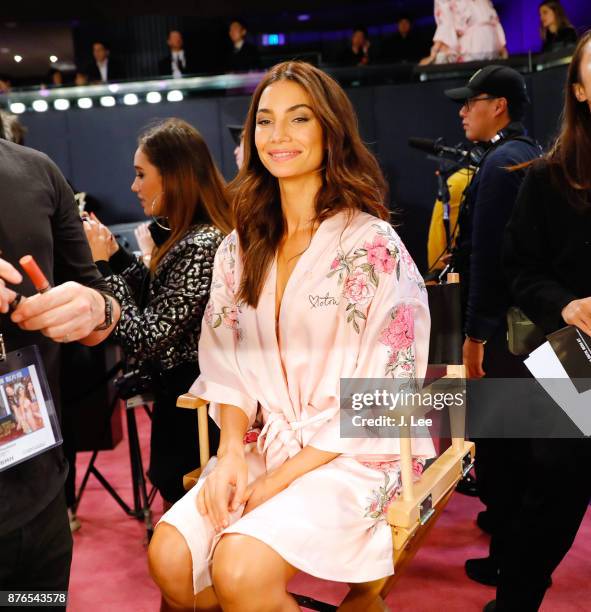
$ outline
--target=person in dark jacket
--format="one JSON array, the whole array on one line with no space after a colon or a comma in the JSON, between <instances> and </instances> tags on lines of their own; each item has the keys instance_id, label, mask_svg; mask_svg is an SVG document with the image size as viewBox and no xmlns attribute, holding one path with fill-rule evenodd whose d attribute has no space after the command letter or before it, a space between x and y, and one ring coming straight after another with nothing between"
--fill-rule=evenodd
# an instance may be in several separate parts
<instances>
[{"instance_id":1,"label":"person in dark jacket","mask_svg":"<svg viewBox=\"0 0 591 612\"><path fill-rule=\"evenodd\" d=\"M481 158L458 216L459 231L452 257L453 270L460 273L465 338L463 354L468 379L527 377L527 370L521 361L509 352L507 342L506 313L511 304L510 289L501 269L501 247L503 234L514 205L524 172L512 172L507 168L531 160L540 155L541 149L527 136L521 120L529 100L524 79L517 71L505 66L490 65L478 71L464 87L445 91L447 96L462 104L460 114L467 139L479 145ZM486 505L486 512L479 514L478 524L492 535L490 556L484 559L469 559L466 564L466 572L472 579L485 584L495 584L499 564L496 560L497 537L510 517L513 490L520 487L519 478L506 478L517 442L510 439L488 439L483 437L476 440L477 450L476 470L480 500ZM479 403L475 395L468 400Z\"/></svg>"},{"instance_id":2,"label":"person in dark jacket","mask_svg":"<svg viewBox=\"0 0 591 612\"><path fill-rule=\"evenodd\" d=\"M226 60L226 70L232 72L238 72L256 69L259 65L259 54L257 46L246 39L248 30L244 21L235 18L230 24L228 32L230 42L230 46Z\"/></svg>"},{"instance_id":3,"label":"person in dark jacket","mask_svg":"<svg viewBox=\"0 0 591 612\"><path fill-rule=\"evenodd\" d=\"M569 20L561 3L557 0L548 0L541 3L539 9L541 26L540 31L543 43L542 50L545 53L576 45L577 39L577 33Z\"/></svg>"},{"instance_id":4,"label":"person in dark jacket","mask_svg":"<svg viewBox=\"0 0 591 612\"><path fill-rule=\"evenodd\" d=\"M117 59L111 59L109 46L105 42L99 41L95 41L92 46L93 60L88 66L86 73L89 83L106 83L114 81L125 79L125 73L122 65Z\"/></svg>"},{"instance_id":5,"label":"person in dark jacket","mask_svg":"<svg viewBox=\"0 0 591 612\"><path fill-rule=\"evenodd\" d=\"M183 37L180 31L176 30L171 30L166 41L170 51L169 54L161 59L159 63L159 75L171 76L176 78L180 78L186 74L190 74L195 71L190 55L185 48Z\"/></svg>"},{"instance_id":6,"label":"person in dark jacket","mask_svg":"<svg viewBox=\"0 0 591 612\"><path fill-rule=\"evenodd\" d=\"M351 38L340 58L340 63L344 65L352 66L367 65L370 61L370 45L371 45L367 29L363 27L356 27L353 31Z\"/></svg>"},{"instance_id":7,"label":"person in dark jacket","mask_svg":"<svg viewBox=\"0 0 591 612\"><path fill-rule=\"evenodd\" d=\"M182 476L197 467L199 457L197 423L194 412L176 407L176 398L187 391L199 373L197 349L203 315L209 296L214 255L225 234L230 231L230 211L223 180L201 135L190 125L179 119L168 119L141 135L134 160L136 176L131 188L137 195L146 215L156 217L150 229L155 245L148 267L143 258L137 258L118 245L108 230L95 217L85 224L94 259L121 304L122 316L114 335L126 353L139 359L151 375L154 395L149 475L153 484L159 489L167 507L184 495ZM217 449L219 430L213 425L210 433L213 452Z\"/></svg>"},{"instance_id":8,"label":"person in dark jacket","mask_svg":"<svg viewBox=\"0 0 591 612\"><path fill-rule=\"evenodd\" d=\"M524 181L506 232L503 261L516 303L547 335L569 324L591 336L591 275L588 270L591 256L591 35L589 31L578 44L569 67L565 92L566 100L561 131L554 145L544 159L533 163ZM532 439L531 456L519 509L513 522L507 525L505 552L501 559L496 601L490 602L485 609L489 612L536 612L541 604L552 573L565 556L572 544L591 500L591 439L582 438ZM582 559L581 575L590 574L590 560Z\"/></svg>"}]
</instances>

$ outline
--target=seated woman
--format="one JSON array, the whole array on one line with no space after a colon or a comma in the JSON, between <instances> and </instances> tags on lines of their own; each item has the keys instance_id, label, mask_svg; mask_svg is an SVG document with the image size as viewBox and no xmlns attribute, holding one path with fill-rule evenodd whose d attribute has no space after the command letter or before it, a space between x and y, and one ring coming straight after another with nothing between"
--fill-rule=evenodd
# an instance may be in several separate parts
<instances>
[{"instance_id":1,"label":"seated woman","mask_svg":"<svg viewBox=\"0 0 591 612\"><path fill-rule=\"evenodd\" d=\"M491 0L435 0L434 8L437 27L433 40L433 45L429 56L420 61L420 65L454 63L501 59L506 59L508 55L504 30Z\"/></svg>"},{"instance_id":2,"label":"seated woman","mask_svg":"<svg viewBox=\"0 0 591 612\"><path fill-rule=\"evenodd\" d=\"M425 374L430 322L425 285L405 247L388 222L385 182L376 160L361 141L352 104L338 84L320 70L301 62L284 62L269 70L255 91L245 124L245 164L232 185L237 230L225 239L215 257L211 298L206 310L199 349L201 372L190 391L210 405L210 413L222 428L218 453L205 470L206 476L161 519L149 547L151 573L172 609L263 611L300 609L285 588L290 578L300 570L325 579L351 583L352 589L341 609L379 610L384 604L362 584L393 574L392 535L384 514L400 488L399 438L346 438L340 436L339 389L341 378L403 377L409 383ZM416 474L421 473L423 459L435 455L431 439L418 437L412 441ZM256 445L242 443L258 418L262 427Z\"/></svg>"},{"instance_id":3,"label":"seated woman","mask_svg":"<svg viewBox=\"0 0 591 612\"><path fill-rule=\"evenodd\" d=\"M155 216L150 228L155 244L150 258L137 258L118 245L107 228L94 217L87 219L84 224L94 258L121 305L122 316L114 334L126 353L138 359L152 378L154 399L148 475L163 497L165 510L183 496L182 476L195 468L199 457L196 419L193 413L176 407L176 397L187 389L198 373L197 345L203 313L208 299L214 255L225 234L230 230L230 214L223 180L202 137L191 125L179 119L168 119L148 129L140 138L134 161L136 177L131 187L147 216ZM212 439L217 439L217 427L212 423Z\"/></svg>"}]
</instances>

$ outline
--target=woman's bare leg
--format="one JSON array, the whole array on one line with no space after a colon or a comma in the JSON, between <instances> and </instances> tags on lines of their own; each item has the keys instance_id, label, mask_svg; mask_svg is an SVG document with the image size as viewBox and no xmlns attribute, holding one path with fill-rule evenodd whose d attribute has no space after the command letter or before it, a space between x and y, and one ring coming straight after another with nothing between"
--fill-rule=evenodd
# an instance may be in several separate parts
<instances>
[{"instance_id":1,"label":"woman's bare leg","mask_svg":"<svg viewBox=\"0 0 591 612\"><path fill-rule=\"evenodd\" d=\"M162 592L163 599L161 608L162 612L168 612L184 610L188 611L217 612L221 609L212 587L207 588L196 595L193 594L193 583L192 560L191 554L184 538L176 528L166 523L160 523L156 528L148 549L148 560L150 572L153 579Z\"/></svg>"},{"instance_id":2,"label":"woman's bare leg","mask_svg":"<svg viewBox=\"0 0 591 612\"><path fill-rule=\"evenodd\" d=\"M215 592L224 612L279 612L300 611L299 607L287 590L287 583L298 571L270 547L255 538L239 534L227 534L222 537L214 552L212 573Z\"/></svg>"}]
</instances>

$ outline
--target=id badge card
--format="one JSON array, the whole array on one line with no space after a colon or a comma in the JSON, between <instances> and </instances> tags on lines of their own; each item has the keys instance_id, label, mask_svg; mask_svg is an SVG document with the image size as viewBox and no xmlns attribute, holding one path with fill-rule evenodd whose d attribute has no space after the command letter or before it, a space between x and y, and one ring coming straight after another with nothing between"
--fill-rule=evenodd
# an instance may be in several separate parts
<instances>
[{"instance_id":1,"label":"id badge card","mask_svg":"<svg viewBox=\"0 0 591 612\"><path fill-rule=\"evenodd\" d=\"M54 404L39 351L37 346L29 346L8 353L0 352L0 472L7 470L16 465L32 458L62 443L62 437Z\"/></svg>"}]
</instances>

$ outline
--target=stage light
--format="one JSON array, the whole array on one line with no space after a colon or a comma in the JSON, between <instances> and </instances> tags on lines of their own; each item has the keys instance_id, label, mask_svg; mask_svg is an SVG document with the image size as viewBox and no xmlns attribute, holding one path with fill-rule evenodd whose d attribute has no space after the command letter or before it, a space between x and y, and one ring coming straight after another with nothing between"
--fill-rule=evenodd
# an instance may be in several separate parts
<instances>
[{"instance_id":1,"label":"stage light","mask_svg":"<svg viewBox=\"0 0 591 612\"><path fill-rule=\"evenodd\" d=\"M111 107L115 106L116 102L115 98L112 96L103 96L100 98L100 102L101 106L106 107Z\"/></svg>"},{"instance_id":2,"label":"stage light","mask_svg":"<svg viewBox=\"0 0 591 612\"><path fill-rule=\"evenodd\" d=\"M16 63L20 63L23 59L24 58L20 55L16 55L14 56L14 60Z\"/></svg>"},{"instance_id":3,"label":"stage light","mask_svg":"<svg viewBox=\"0 0 591 612\"><path fill-rule=\"evenodd\" d=\"M56 99L53 104L55 109L60 111L64 111L69 109L70 107L70 101L67 99Z\"/></svg>"},{"instance_id":4,"label":"stage light","mask_svg":"<svg viewBox=\"0 0 591 612\"><path fill-rule=\"evenodd\" d=\"M92 108L93 104L92 99L87 97L84 97L77 100L77 104L79 108L84 109L88 109Z\"/></svg>"},{"instance_id":5,"label":"stage light","mask_svg":"<svg viewBox=\"0 0 591 612\"><path fill-rule=\"evenodd\" d=\"M123 98L123 103L126 105L135 105L137 104L139 100L137 95L133 93L127 93Z\"/></svg>"},{"instance_id":6,"label":"stage light","mask_svg":"<svg viewBox=\"0 0 591 612\"><path fill-rule=\"evenodd\" d=\"M183 93L179 90L172 90L167 93L167 100L170 102L175 102L182 101L184 96L183 97Z\"/></svg>"},{"instance_id":7,"label":"stage light","mask_svg":"<svg viewBox=\"0 0 591 612\"><path fill-rule=\"evenodd\" d=\"M161 102L162 98L161 94L158 92L148 92L146 96L146 101L149 103L153 104Z\"/></svg>"},{"instance_id":8,"label":"stage light","mask_svg":"<svg viewBox=\"0 0 591 612\"><path fill-rule=\"evenodd\" d=\"M50 62L52 63L56 63L58 61L58 57L55 55L51 55L49 58Z\"/></svg>"},{"instance_id":9,"label":"stage light","mask_svg":"<svg viewBox=\"0 0 591 612\"><path fill-rule=\"evenodd\" d=\"M305 22L310 20L310 15L308 14L301 14L296 18L301 22Z\"/></svg>"},{"instance_id":10,"label":"stage light","mask_svg":"<svg viewBox=\"0 0 591 612\"><path fill-rule=\"evenodd\" d=\"M25 104L18 102L10 104L10 111L15 114L21 114L25 112L26 108Z\"/></svg>"},{"instance_id":11,"label":"stage light","mask_svg":"<svg viewBox=\"0 0 591 612\"><path fill-rule=\"evenodd\" d=\"M109 84L108 87L109 91L113 92L111 93L116 93L118 92L120 88L118 84Z\"/></svg>"},{"instance_id":12,"label":"stage light","mask_svg":"<svg viewBox=\"0 0 591 612\"><path fill-rule=\"evenodd\" d=\"M48 105L47 101L43 100L34 100L32 104L33 109L37 112L44 112L48 110Z\"/></svg>"}]
</instances>

